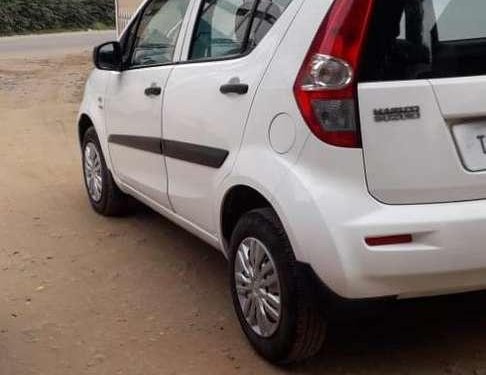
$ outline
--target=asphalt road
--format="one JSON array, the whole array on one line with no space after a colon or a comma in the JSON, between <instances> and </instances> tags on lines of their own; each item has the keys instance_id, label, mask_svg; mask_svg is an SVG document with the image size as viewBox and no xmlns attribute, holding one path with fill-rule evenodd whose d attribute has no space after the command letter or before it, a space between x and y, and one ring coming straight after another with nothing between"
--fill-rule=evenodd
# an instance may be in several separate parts
<instances>
[{"instance_id":1,"label":"asphalt road","mask_svg":"<svg viewBox=\"0 0 486 375\"><path fill-rule=\"evenodd\" d=\"M109 30L107 31L98 31L76 32L49 34L20 36L4 37L0 38L0 56L19 57L37 57L50 56L58 54L65 54L77 52L89 51L94 47L104 42L114 40L116 36L114 31Z\"/></svg>"}]
</instances>

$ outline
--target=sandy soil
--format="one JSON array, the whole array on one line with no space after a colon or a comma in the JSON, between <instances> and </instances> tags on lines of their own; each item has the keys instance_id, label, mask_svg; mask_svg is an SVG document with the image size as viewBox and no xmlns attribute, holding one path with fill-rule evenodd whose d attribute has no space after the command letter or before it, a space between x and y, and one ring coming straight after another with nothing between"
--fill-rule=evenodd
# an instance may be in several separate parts
<instances>
[{"instance_id":1,"label":"sandy soil","mask_svg":"<svg viewBox=\"0 0 486 375\"><path fill-rule=\"evenodd\" d=\"M96 215L89 207L82 184L75 126L75 116L85 77L90 67L88 54L47 59L0 59L0 305L0 375L141 374L276 374L286 372L308 374L486 374L486 297L484 293L444 298L397 303L378 315L357 318L349 312L339 319L334 318L326 347L321 355L307 363L284 370L270 366L256 356L243 338L234 316L227 287L226 266L223 257L197 239L147 209L141 209L134 216L121 219L107 219Z\"/></svg>"}]
</instances>

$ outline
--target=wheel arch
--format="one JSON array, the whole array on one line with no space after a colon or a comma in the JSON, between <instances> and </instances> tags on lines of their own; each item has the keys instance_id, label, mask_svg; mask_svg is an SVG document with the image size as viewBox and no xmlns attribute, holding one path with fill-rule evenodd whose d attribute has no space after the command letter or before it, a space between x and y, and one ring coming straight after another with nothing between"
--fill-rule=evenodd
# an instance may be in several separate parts
<instances>
[{"instance_id":1,"label":"wheel arch","mask_svg":"<svg viewBox=\"0 0 486 375\"><path fill-rule=\"evenodd\" d=\"M78 128L78 137L80 148L82 145L84 135L89 128L92 127L94 128L98 136L105 160L109 169L113 173L111 158L109 153L105 130L103 126L99 124L103 124L103 118L97 117L95 112L94 114L88 110L89 111L82 111L78 116L77 126ZM118 177L114 175L115 180L118 182L117 178Z\"/></svg>"},{"instance_id":2,"label":"wheel arch","mask_svg":"<svg viewBox=\"0 0 486 375\"><path fill-rule=\"evenodd\" d=\"M280 210L280 206L275 202L261 189L245 183L238 183L228 188L223 196L220 206L220 218L219 223L220 237L222 242L224 254L227 256L228 247L232 233L239 219L246 213L252 210L262 208L271 208L275 213L284 228L292 244L292 236ZM293 247L294 255L299 251Z\"/></svg>"},{"instance_id":3,"label":"wheel arch","mask_svg":"<svg viewBox=\"0 0 486 375\"><path fill-rule=\"evenodd\" d=\"M231 187L227 190L222 200L220 215L220 232L226 248L232 233L239 219L246 213L254 209L261 208L271 208L275 211L270 201L264 195L254 188L247 185L239 184Z\"/></svg>"},{"instance_id":4,"label":"wheel arch","mask_svg":"<svg viewBox=\"0 0 486 375\"><path fill-rule=\"evenodd\" d=\"M78 125L78 137L79 143L81 146L86 132L90 127L94 127L94 124L90 117L86 114L84 113L79 116Z\"/></svg>"}]
</instances>

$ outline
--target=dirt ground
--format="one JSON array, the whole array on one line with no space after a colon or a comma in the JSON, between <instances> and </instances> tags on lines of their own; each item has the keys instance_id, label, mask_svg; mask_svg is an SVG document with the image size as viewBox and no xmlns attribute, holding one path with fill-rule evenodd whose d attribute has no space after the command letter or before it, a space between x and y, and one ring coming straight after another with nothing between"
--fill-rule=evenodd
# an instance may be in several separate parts
<instances>
[{"instance_id":1,"label":"dirt ground","mask_svg":"<svg viewBox=\"0 0 486 375\"><path fill-rule=\"evenodd\" d=\"M85 78L90 68L89 54L47 59L0 59L0 375L155 374L352 374L486 374L486 293L395 303L383 313L369 317L358 317L350 313L332 322L326 347L318 357L304 364L285 369L270 366L255 355L242 336L233 312L228 291L225 260L214 250L148 209L141 209L130 218L108 219L96 215L89 206L83 189L76 136L75 117Z\"/></svg>"}]
</instances>

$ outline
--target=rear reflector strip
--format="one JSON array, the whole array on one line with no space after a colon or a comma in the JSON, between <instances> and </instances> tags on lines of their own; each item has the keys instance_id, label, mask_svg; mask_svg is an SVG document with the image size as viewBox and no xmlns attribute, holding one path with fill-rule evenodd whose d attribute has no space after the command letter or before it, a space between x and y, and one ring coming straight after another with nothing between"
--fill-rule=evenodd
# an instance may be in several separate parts
<instances>
[{"instance_id":1,"label":"rear reflector strip","mask_svg":"<svg viewBox=\"0 0 486 375\"><path fill-rule=\"evenodd\" d=\"M369 237L365 238L365 241L368 246L384 246L389 245L404 244L413 242L413 236L410 234L404 234L402 235L398 235L378 237Z\"/></svg>"}]
</instances>

